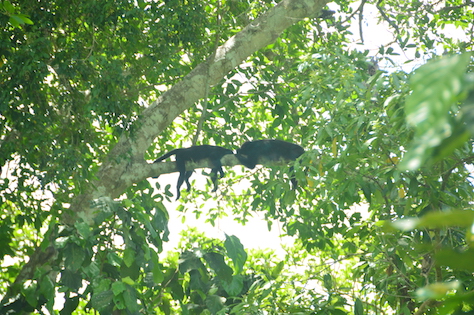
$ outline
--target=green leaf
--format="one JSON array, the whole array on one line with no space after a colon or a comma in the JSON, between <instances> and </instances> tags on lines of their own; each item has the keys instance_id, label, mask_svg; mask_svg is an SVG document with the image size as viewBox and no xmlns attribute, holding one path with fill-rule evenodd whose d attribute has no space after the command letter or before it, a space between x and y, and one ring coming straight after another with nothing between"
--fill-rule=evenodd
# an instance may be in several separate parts
<instances>
[{"instance_id":1,"label":"green leaf","mask_svg":"<svg viewBox=\"0 0 474 315\"><path fill-rule=\"evenodd\" d=\"M136 254L134 250L129 247L127 247L124 252L124 256L123 260L126 266L129 267L132 265L135 260L136 256Z\"/></svg>"},{"instance_id":2,"label":"green leaf","mask_svg":"<svg viewBox=\"0 0 474 315\"><path fill-rule=\"evenodd\" d=\"M323 283L325 288L330 292L331 292L333 287L333 283L332 276L329 274L325 274L323 277Z\"/></svg>"},{"instance_id":3,"label":"green leaf","mask_svg":"<svg viewBox=\"0 0 474 315\"><path fill-rule=\"evenodd\" d=\"M206 297L205 302L207 307L211 313L211 314L215 314L224 308L222 297L220 297L216 295L211 295Z\"/></svg>"},{"instance_id":4,"label":"green leaf","mask_svg":"<svg viewBox=\"0 0 474 315\"><path fill-rule=\"evenodd\" d=\"M171 304L169 299L165 297L163 297L159 306L160 310L166 315L170 315L171 313Z\"/></svg>"},{"instance_id":5,"label":"green leaf","mask_svg":"<svg viewBox=\"0 0 474 315\"><path fill-rule=\"evenodd\" d=\"M130 266L125 266L127 265L123 264L120 266L120 274L122 278L130 277L133 281L135 281L139 278L140 274L140 268L136 263L134 260Z\"/></svg>"},{"instance_id":6,"label":"green leaf","mask_svg":"<svg viewBox=\"0 0 474 315\"><path fill-rule=\"evenodd\" d=\"M82 222L77 222L76 221L75 226L78 232L82 237L83 238L87 240L90 236L92 231L90 227L90 225L85 222L81 221Z\"/></svg>"},{"instance_id":7,"label":"green leaf","mask_svg":"<svg viewBox=\"0 0 474 315\"><path fill-rule=\"evenodd\" d=\"M210 267L214 270L219 278L224 281L228 283L231 283L232 279L233 270L225 263L224 256L218 253L211 252L204 255L205 260L209 263Z\"/></svg>"},{"instance_id":8,"label":"green leaf","mask_svg":"<svg viewBox=\"0 0 474 315\"><path fill-rule=\"evenodd\" d=\"M451 290L455 290L459 288L461 283L458 281L452 281L450 282L439 282L430 284L424 287L417 290L416 294L421 300L434 299L439 299L445 296Z\"/></svg>"},{"instance_id":9,"label":"green leaf","mask_svg":"<svg viewBox=\"0 0 474 315\"><path fill-rule=\"evenodd\" d=\"M25 298L29 305L36 307L38 304L38 298L37 287L34 285L31 286L22 290L22 292L25 297Z\"/></svg>"},{"instance_id":10,"label":"green leaf","mask_svg":"<svg viewBox=\"0 0 474 315\"><path fill-rule=\"evenodd\" d=\"M17 15L23 20L25 24L29 24L32 25L35 23L25 15L21 14Z\"/></svg>"},{"instance_id":11,"label":"green leaf","mask_svg":"<svg viewBox=\"0 0 474 315\"><path fill-rule=\"evenodd\" d=\"M100 312L108 307L112 302L114 295L112 291L113 290L108 290L92 294L91 303L94 308Z\"/></svg>"},{"instance_id":12,"label":"green leaf","mask_svg":"<svg viewBox=\"0 0 474 315\"><path fill-rule=\"evenodd\" d=\"M134 282L130 277L127 276L127 277L122 278L123 283L125 283L129 285L133 285L135 284L135 280Z\"/></svg>"},{"instance_id":13,"label":"green leaf","mask_svg":"<svg viewBox=\"0 0 474 315\"><path fill-rule=\"evenodd\" d=\"M125 310L126 308L125 302L124 299L123 294L119 294L118 296L114 296L113 301L113 308L116 308L120 310Z\"/></svg>"},{"instance_id":14,"label":"green leaf","mask_svg":"<svg viewBox=\"0 0 474 315\"><path fill-rule=\"evenodd\" d=\"M49 277L48 276L44 276L39 286L40 290L39 291L45 297L47 301L46 304L46 308L51 312L49 313L53 313L54 300L55 294L55 288L53 283Z\"/></svg>"},{"instance_id":15,"label":"green leaf","mask_svg":"<svg viewBox=\"0 0 474 315\"><path fill-rule=\"evenodd\" d=\"M59 314L62 315L70 315L77 307L79 303L79 296L75 296L73 297L66 297L65 302L63 308L60 312Z\"/></svg>"},{"instance_id":16,"label":"green leaf","mask_svg":"<svg viewBox=\"0 0 474 315\"><path fill-rule=\"evenodd\" d=\"M276 279L281 273L285 265L285 261L279 261L276 266L271 270L271 275L272 279Z\"/></svg>"},{"instance_id":17,"label":"green leaf","mask_svg":"<svg viewBox=\"0 0 474 315\"><path fill-rule=\"evenodd\" d=\"M242 291L243 287L244 276L240 275L236 275L232 277L232 279L231 283L223 282L222 281L222 285L224 289L229 295L234 297L239 295Z\"/></svg>"},{"instance_id":18,"label":"green leaf","mask_svg":"<svg viewBox=\"0 0 474 315\"><path fill-rule=\"evenodd\" d=\"M184 273L189 272L189 271L194 269L199 270L206 270L206 268L202 262L198 257L199 253L199 257L201 255L200 251L197 255L197 253L193 252L186 251L180 255L179 268L180 272L184 274Z\"/></svg>"},{"instance_id":19,"label":"green leaf","mask_svg":"<svg viewBox=\"0 0 474 315\"><path fill-rule=\"evenodd\" d=\"M133 206L133 201L132 201L128 199L124 199L123 198L122 203L125 208L129 208Z\"/></svg>"},{"instance_id":20,"label":"green leaf","mask_svg":"<svg viewBox=\"0 0 474 315\"><path fill-rule=\"evenodd\" d=\"M10 14L14 14L15 10L15 7L12 5L10 1L6 0L4 1L3 2L3 8Z\"/></svg>"},{"instance_id":21,"label":"green leaf","mask_svg":"<svg viewBox=\"0 0 474 315\"><path fill-rule=\"evenodd\" d=\"M470 210L454 210L446 212L439 211L435 212L431 212L427 214L420 218L417 227L422 228L431 228L454 227L470 227L474 222L474 211Z\"/></svg>"},{"instance_id":22,"label":"green leaf","mask_svg":"<svg viewBox=\"0 0 474 315\"><path fill-rule=\"evenodd\" d=\"M127 285L126 291L123 294L124 299L127 310L128 311L132 313L137 312L139 308L137 301L137 297L136 290L131 286Z\"/></svg>"},{"instance_id":23,"label":"green leaf","mask_svg":"<svg viewBox=\"0 0 474 315\"><path fill-rule=\"evenodd\" d=\"M11 15L10 18L10 22L15 21L14 24L17 26L24 24L25 24L25 22L20 16L16 15Z\"/></svg>"},{"instance_id":24,"label":"green leaf","mask_svg":"<svg viewBox=\"0 0 474 315\"><path fill-rule=\"evenodd\" d=\"M114 266L119 266L121 265L123 261L117 253L113 252L108 252L107 255L107 259L110 264Z\"/></svg>"},{"instance_id":25,"label":"green leaf","mask_svg":"<svg viewBox=\"0 0 474 315\"><path fill-rule=\"evenodd\" d=\"M69 243L66 247L64 251L65 261L65 267L70 270L74 272L78 270L81 266L85 258L85 256L84 249L74 243Z\"/></svg>"},{"instance_id":26,"label":"green leaf","mask_svg":"<svg viewBox=\"0 0 474 315\"><path fill-rule=\"evenodd\" d=\"M448 266L456 270L464 270L470 272L474 272L474 249L469 249L461 252L451 249L443 249L435 254L435 260L438 265L444 266Z\"/></svg>"},{"instance_id":27,"label":"green leaf","mask_svg":"<svg viewBox=\"0 0 474 315\"><path fill-rule=\"evenodd\" d=\"M72 291L77 292L80 288L82 285L82 277L80 272L74 272L68 269L66 269L61 272L61 280L62 284L69 288Z\"/></svg>"},{"instance_id":28,"label":"green leaf","mask_svg":"<svg viewBox=\"0 0 474 315\"><path fill-rule=\"evenodd\" d=\"M362 301L358 298L356 298L354 305L354 315L362 315L364 314L364 310Z\"/></svg>"},{"instance_id":29,"label":"green leaf","mask_svg":"<svg viewBox=\"0 0 474 315\"><path fill-rule=\"evenodd\" d=\"M164 276L159 264L155 264L152 269L153 279L154 282L157 283L157 284L162 282L164 278Z\"/></svg>"},{"instance_id":30,"label":"green leaf","mask_svg":"<svg viewBox=\"0 0 474 315\"><path fill-rule=\"evenodd\" d=\"M112 290L114 295L116 296L125 291L126 290L126 286L124 282L120 281L115 281L117 282L112 283Z\"/></svg>"},{"instance_id":31,"label":"green leaf","mask_svg":"<svg viewBox=\"0 0 474 315\"><path fill-rule=\"evenodd\" d=\"M167 285L171 290L171 294L173 298L178 300L181 301L184 299L184 291L182 286L179 281L177 276L176 275L175 270L170 269L169 272L173 274L172 278L171 279L167 281Z\"/></svg>"},{"instance_id":32,"label":"green leaf","mask_svg":"<svg viewBox=\"0 0 474 315\"><path fill-rule=\"evenodd\" d=\"M18 20L19 20L18 17L14 16L11 16L9 19L9 23L13 25L15 27L20 27L20 24ZM22 22L21 20L20 18L20 22Z\"/></svg>"},{"instance_id":33,"label":"green leaf","mask_svg":"<svg viewBox=\"0 0 474 315\"><path fill-rule=\"evenodd\" d=\"M411 79L410 84L413 90L412 94L408 97L405 106L406 118L407 122L415 128L416 134L413 143L400 164L400 168L414 170L421 166L431 155L433 148L440 144L442 140L448 137L452 134L453 127L450 123L449 111L454 103L459 100L460 94L463 89L463 84L467 66L472 54L465 54L457 55L446 57L431 61L417 69Z\"/></svg>"},{"instance_id":34,"label":"green leaf","mask_svg":"<svg viewBox=\"0 0 474 315\"><path fill-rule=\"evenodd\" d=\"M236 273L240 273L243 269L243 267L247 259L247 253L246 253L244 248L239 239L235 236L228 236L226 233L225 237L226 237L224 244L225 248L226 248L227 254L232 260L235 268Z\"/></svg>"},{"instance_id":35,"label":"green leaf","mask_svg":"<svg viewBox=\"0 0 474 315\"><path fill-rule=\"evenodd\" d=\"M150 255L151 255L151 259L153 266L152 270L153 278L154 283L159 284L157 283L161 283L164 279L164 275L162 270L161 269L159 262L157 253L153 250L151 250Z\"/></svg>"}]
</instances>

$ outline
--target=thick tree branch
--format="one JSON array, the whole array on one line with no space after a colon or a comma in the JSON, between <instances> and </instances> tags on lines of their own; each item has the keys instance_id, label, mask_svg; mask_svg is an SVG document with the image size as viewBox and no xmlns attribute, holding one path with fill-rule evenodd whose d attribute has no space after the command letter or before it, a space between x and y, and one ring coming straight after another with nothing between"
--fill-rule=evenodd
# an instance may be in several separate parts
<instances>
[{"instance_id":1,"label":"thick tree branch","mask_svg":"<svg viewBox=\"0 0 474 315\"><path fill-rule=\"evenodd\" d=\"M134 176L139 176L134 178L139 181L151 177L156 177L163 174L173 173L178 171L177 167L175 162L145 163L136 163L131 165L129 175L133 177ZM207 160L202 160L197 162L186 162L186 170L191 171L195 169L202 168L214 168L211 162ZM221 160L222 167L223 166L231 167L240 164L239 160L237 159L235 155L230 154L223 157Z\"/></svg>"},{"instance_id":2,"label":"thick tree branch","mask_svg":"<svg viewBox=\"0 0 474 315\"><path fill-rule=\"evenodd\" d=\"M178 172L175 162L164 162L154 163L138 162L130 165L127 175L133 178L137 182L150 177L156 177L163 174ZM186 170L190 171L201 168L213 168L213 164L208 160L203 160L196 162L186 162ZM242 165L235 155L231 154L224 156L221 160L222 167L232 167L236 165ZM287 165L288 161L276 161L261 159L258 162L259 165L272 166L278 166Z\"/></svg>"}]
</instances>

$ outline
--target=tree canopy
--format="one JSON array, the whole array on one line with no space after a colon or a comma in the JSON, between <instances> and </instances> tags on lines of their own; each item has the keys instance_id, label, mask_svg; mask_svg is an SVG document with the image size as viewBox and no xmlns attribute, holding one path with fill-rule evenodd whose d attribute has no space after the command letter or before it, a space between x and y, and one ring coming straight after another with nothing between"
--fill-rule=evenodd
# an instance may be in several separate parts
<instances>
[{"instance_id":1,"label":"tree canopy","mask_svg":"<svg viewBox=\"0 0 474 315\"><path fill-rule=\"evenodd\" d=\"M128 1L124 0L80 1L0 0L0 301L0 314L472 314L474 310L474 192L473 187L474 83L472 50L474 45L474 6L472 1L316 0L205 0ZM205 187L196 184L175 203L176 186L164 184L158 175L177 172L176 162L152 163L159 156L176 148L210 144L236 151L245 141L277 138L303 146L306 152L294 161L279 162L262 160L256 169L245 169L235 155L225 155L221 160L225 173L214 193L210 179ZM162 250L175 226L168 226L170 211L206 217L211 226L227 215L245 225L257 212L267 218L269 228L276 221L295 242L282 260L270 250L247 250L235 234L216 240L197 230L183 231L179 248L168 254ZM215 167L210 160L187 163L187 170ZM376 50L365 47L365 41L378 41ZM299 182L296 190L289 185L292 176Z\"/></svg>"}]
</instances>

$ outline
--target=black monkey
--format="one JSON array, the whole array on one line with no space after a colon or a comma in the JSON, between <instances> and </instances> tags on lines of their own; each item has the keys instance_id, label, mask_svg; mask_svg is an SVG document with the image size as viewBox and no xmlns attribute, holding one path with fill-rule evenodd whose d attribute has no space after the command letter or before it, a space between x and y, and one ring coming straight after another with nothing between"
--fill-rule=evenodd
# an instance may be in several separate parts
<instances>
[{"instance_id":1,"label":"black monkey","mask_svg":"<svg viewBox=\"0 0 474 315\"><path fill-rule=\"evenodd\" d=\"M186 182L188 192L191 187L189 179L193 171L186 171L185 164L186 162L191 161L195 162L206 159L209 159L213 167L211 171L211 179L214 184L213 192L217 190L217 179L219 174L221 179L224 175L224 173L222 169L221 158L228 154L234 154L231 150L222 147L209 145L200 145L198 146L194 146L187 148L181 148L175 149L165 154L154 161L154 163L161 162L172 155L176 155L176 160L177 168L180 173L177 184L177 196L176 200L178 200L180 196L180 188L185 180Z\"/></svg>"},{"instance_id":2,"label":"black monkey","mask_svg":"<svg viewBox=\"0 0 474 315\"><path fill-rule=\"evenodd\" d=\"M275 161L283 160L286 161L294 161L305 152L303 148L296 144L280 140L258 140L254 141L245 142L237 152L236 156L243 165L251 169L253 169L260 160L262 156L264 160ZM297 185L297 181L293 174L291 177L291 181L293 185L293 189L296 189ZM293 173L293 166L291 166L289 171Z\"/></svg>"}]
</instances>

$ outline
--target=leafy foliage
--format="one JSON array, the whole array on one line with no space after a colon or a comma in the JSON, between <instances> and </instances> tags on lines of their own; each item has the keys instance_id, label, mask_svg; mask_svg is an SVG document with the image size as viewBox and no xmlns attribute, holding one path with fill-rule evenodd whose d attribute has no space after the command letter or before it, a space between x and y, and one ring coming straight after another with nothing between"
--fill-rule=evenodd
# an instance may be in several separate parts
<instances>
[{"instance_id":1,"label":"leafy foliage","mask_svg":"<svg viewBox=\"0 0 474 315\"><path fill-rule=\"evenodd\" d=\"M144 109L194 68L214 55L216 48L276 4L270 1L113 1L0 1L0 164L3 170L0 179L0 279L1 313L120 314L426 314L469 314L474 308L472 205L474 196L472 184L474 96L472 46L472 4L454 0L443 3L386 1L364 1L357 7L350 1L336 1L329 5L337 14L324 20L313 16L290 27L270 45L256 52L218 83L208 87L206 98L181 114L143 155L151 161L161 152L193 143L214 144L236 149L248 139L276 138L301 144L307 152L293 164L300 187L296 191L289 188L289 165L259 167L251 171L238 167L228 169L217 194L196 187L182 198L177 210L206 216L212 225L226 214L245 224L255 212L262 212L271 227L277 220L296 242L282 259L269 251L247 250L236 235L226 235L224 240L210 239L196 230L183 231L179 248L165 256L162 245L170 240L169 212L174 211L170 189L148 181L135 182L115 201L103 194L93 199L94 221L91 225L80 218L71 226L62 225L61 218L70 214L69 208L92 186L111 149L140 122ZM352 41L367 39L362 22L357 38L353 25L370 7L378 13L379 22L393 31L394 41L373 51L353 48ZM449 34L455 27L462 36L458 40ZM30 272L30 278L23 278L25 270Z\"/></svg>"}]
</instances>

